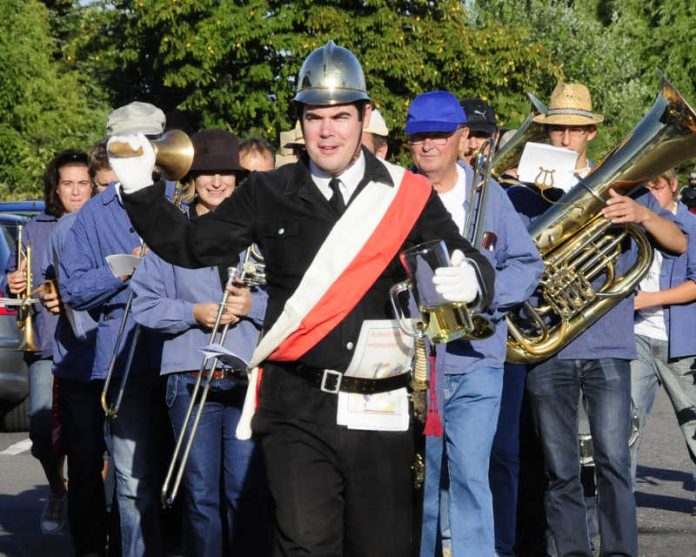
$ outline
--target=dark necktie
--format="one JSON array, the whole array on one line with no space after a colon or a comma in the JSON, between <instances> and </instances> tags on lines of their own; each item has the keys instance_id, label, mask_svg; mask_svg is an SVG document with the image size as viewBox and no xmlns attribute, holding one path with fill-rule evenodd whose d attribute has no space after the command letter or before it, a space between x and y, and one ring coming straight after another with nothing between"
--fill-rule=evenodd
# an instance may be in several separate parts
<instances>
[{"instance_id":1,"label":"dark necktie","mask_svg":"<svg viewBox=\"0 0 696 557\"><path fill-rule=\"evenodd\" d=\"M333 208L337 211L339 215L342 215L346 208L344 200L339 186L340 184L340 180L336 178L332 178L329 183L329 187L331 188L332 192L332 196L329 200L329 202Z\"/></svg>"}]
</instances>

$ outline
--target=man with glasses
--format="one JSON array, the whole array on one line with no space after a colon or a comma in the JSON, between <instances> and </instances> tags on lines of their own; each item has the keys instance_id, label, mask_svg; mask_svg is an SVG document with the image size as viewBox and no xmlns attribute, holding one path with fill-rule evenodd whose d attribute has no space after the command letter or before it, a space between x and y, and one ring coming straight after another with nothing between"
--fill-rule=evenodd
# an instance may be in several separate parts
<instances>
[{"instance_id":1,"label":"man with glasses","mask_svg":"<svg viewBox=\"0 0 696 557\"><path fill-rule=\"evenodd\" d=\"M552 357L530 368L527 377L527 390L531 412L540 437L548 486L545 497L545 509L552 540L558 555L593 555L581 477L578 435L578 409L582 394L592 434L597 483L597 511L602 555L637 555L637 536L635 502L631 487L628 439L630 432L630 361L637 356L633 330L633 296L629 296ZM552 145L571 149L578 153L576 173L580 178L589 174L592 165L587 158L587 146L597 133L596 125L604 120L601 115L593 113L590 93L585 85L562 83L553 90L547 114L536 116L535 121L545 125ZM686 251L686 239L675 224L658 215L666 214L648 192L641 192L632 197L618 195L612 191L602 214L616 224L634 223L642 226L655 242L674 254ZM617 275L631 263L629 250L625 249L617 265ZM533 212L522 210L525 215L534 218Z\"/></svg>"},{"instance_id":2,"label":"man with glasses","mask_svg":"<svg viewBox=\"0 0 696 557\"><path fill-rule=\"evenodd\" d=\"M443 553L464 556L493 555L495 551L492 501L489 485L489 459L500 407L507 328L504 316L510 308L526 300L533 290L543 270L541 258L519 217L501 187L495 181L489 181L485 214L480 215L480 226L484 232L482 244L476 246L496 269L495 292L492 306L484 316L496 325L496 332L490 338L475 340L460 340L436 347L435 370L431 369L431 387L437 394L444 425L444 435L426 437L426 466L421 557L436 555L437 538L442 540ZM433 91L416 97L409 108L406 130L416 170L427 177L461 233L467 238L472 234L465 227L467 213L475 210L474 173L468 164L458 164L459 152L468 139L467 115L455 96L446 91Z\"/></svg>"}]
</instances>

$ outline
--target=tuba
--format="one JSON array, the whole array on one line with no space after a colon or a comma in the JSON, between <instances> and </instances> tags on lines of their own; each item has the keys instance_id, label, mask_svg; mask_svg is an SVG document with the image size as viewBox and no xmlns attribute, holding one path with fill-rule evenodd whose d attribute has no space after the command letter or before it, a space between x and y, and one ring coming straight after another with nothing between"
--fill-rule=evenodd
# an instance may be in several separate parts
<instances>
[{"instance_id":1,"label":"tuba","mask_svg":"<svg viewBox=\"0 0 696 557\"><path fill-rule=\"evenodd\" d=\"M550 357L570 342L631 293L647 271L652 261L653 249L645 233L636 225L614 225L600 214L611 189L625 195L630 194L647 181L684 161L696 156L696 113L661 73L662 89L649 112L629 134L583 179L529 227L529 231L544 259L545 269L535 296L539 298L536 308L529 301L508 315L509 335L507 346L507 361L522 363L535 363ZM638 246L638 260L620 277L616 267L623 241L632 238ZM603 283L597 287L592 281Z\"/></svg>"}]
</instances>

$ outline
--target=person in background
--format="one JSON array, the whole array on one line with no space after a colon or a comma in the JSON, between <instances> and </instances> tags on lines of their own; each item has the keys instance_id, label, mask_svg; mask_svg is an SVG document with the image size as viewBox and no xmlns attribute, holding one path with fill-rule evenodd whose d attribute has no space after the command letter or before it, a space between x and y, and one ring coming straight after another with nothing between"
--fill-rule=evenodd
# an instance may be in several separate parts
<instances>
[{"instance_id":1,"label":"person in background","mask_svg":"<svg viewBox=\"0 0 696 557\"><path fill-rule=\"evenodd\" d=\"M292 130L284 131L280 131L280 154L276 155L275 166L279 167L290 163L297 162L304 151L305 146L302 129L299 120Z\"/></svg>"},{"instance_id":2,"label":"person in background","mask_svg":"<svg viewBox=\"0 0 696 557\"><path fill-rule=\"evenodd\" d=\"M60 532L66 522L67 499L63 469L63 458L58 456L52 439L53 377L53 337L58 318L37 304L35 315L29 318L34 320L34 330L38 347L37 351L25 351L25 360L29 366L30 426L30 437L32 441L32 455L40 461L49 484L49 495L40 520L41 529L44 533L53 534ZM45 210L25 225L21 249L25 250L31 245L31 264L32 285L35 289L42 280L41 267L45 258L49 238L61 216L78 210L92 195L93 189L88 170L88 155L82 151L68 150L60 153L47 165L44 174L44 192ZM25 258L18 269L16 249L12 250L6 264L6 290L14 296L33 296L27 289Z\"/></svg>"},{"instance_id":3,"label":"person in background","mask_svg":"<svg viewBox=\"0 0 696 557\"><path fill-rule=\"evenodd\" d=\"M239 149L239 160L241 167L249 171L268 171L275 169L275 159L273 149L269 142L262 138L257 136L251 136L241 142Z\"/></svg>"},{"instance_id":4,"label":"person in background","mask_svg":"<svg viewBox=\"0 0 696 557\"><path fill-rule=\"evenodd\" d=\"M427 557L437 554L437 540L441 541L443 553L457 557L491 555L495 552L493 507L488 477L492 445L500 408L507 333L505 315L508 310L526 300L533 291L543 270L541 257L504 191L492 179L487 186L485 214L477 215L485 243L477 247L496 270L495 292L491 311L481 314L493 323L495 331L490 338L462 340L436 345L435 372L431 371L430 388L437 390L437 399L442 409L443 435L427 436L422 538L420 556ZM469 213L476 210L475 181L479 179L468 164L458 165L460 148L468 141L468 119L456 97L448 91L432 91L416 97L409 107L405 129L416 170L428 179L462 235L469 235L466 224Z\"/></svg>"},{"instance_id":5,"label":"person in background","mask_svg":"<svg viewBox=\"0 0 696 557\"><path fill-rule=\"evenodd\" d=\"M89 173L97 194L106 190L110 183L117 181L117 177L111 168L106 150L106 146L107 138L96 143L91 149L89 153Z\"/></svg>"},{"instance_id":6,"label":"person in background","mask_svg":"<svg viewBox=\"0 0 696 557\"><path fill-rule=\"evenodd\" d=\"M183 481L183 549L186 556L219 557L226 555L260 557L270 554L271 524L262 462L254 440L239 440L234 437L246 391L244 363L233 365L219 364L212 372L211 386L185 470ZM166 402L175 436L181 436L194 385L199 380L202 349L208 342L227 280L227 270L224 266L188 269L169 264L150 252L132 277L131 286L135 294L133 314L137 322L164 337L161 373L167 380ZM188 211L191 219L215 210L234 190L244 171L240 163L238 138L223 130L203 129L192 136L195 155L189 175L183 180L186 197L192 197ZM256 287L254 291L236 282L227 301L215 342L219 342L222 327L228 327L225 346L245 361L250 358L259 336L266 305L265 291ZM188 436L191 430L191 420L186 428Z\"/></svg>"},{"instance_id":7,"label":"person in background","mask_svg":"<svg viewBox=\"0 0 696 557\"><path fill-rule=\"evenodd\" d=\"M53 345L53 369L54 381L59 383L57 402L59 411L61 442L67 459L68 485L67 510L71 537L76 555L104 555L107 545L107 508L103 476L105 446L103 431L104 414L99 402L99 395L89 377L93 361L97 324L87 312L66 311L60 296L60 279L58 272L65 236L72 226L78 213L74 211L61 217L49 239L42 270L45 279L53 281L56 289L42 291L41 302L47 311L58 316ZM119 547L118 536L111 536L109 546L113 556ZM90 168L97 166L90 156Z\"/></svg>"},{"instance_id":8,"label":"person in background","mask_svg":"<svg viewBox=\"0 0 696 557\"><path fill-rule=\"evenodd\" d=\"M578 434L578 409L582 396L585 400L593 444L597 483L597 511L602 553L637 556L637 532L634 495L631 488L628 440L630 435L630 361L636 357L635 340L633 332L633 296L628 296L548 359L529 367L527 378L527 391L530 407L543 449L545 472L549 482L545 497L546 518L557 552L561 555L592 555L590 530L581 474ZM584 178L591 170L591 163L587 156L588 143L597 136L597 126L604 118L594 112L589 91L583 84L561 83L552 92L547 113L535 117L534 121L545 125L552 146L569 148L577 153L576 173ZM642 190L630 196L623 196L610 189L607 204L600 214L615 224L633 223L641 226L652 240L674 253L683 253L688 248L685 236L650 194ZM539 198L525 200L517 195L517 211L528 217L539 213ZM630 265L632 257L627 245L616 264L617 273L623 273ZM524 193L524 187L512 187L507 190L512 200L513 192ZM605 277L600 276L593 281L595 289Z\"/></svg>"},{"instance_id":9,"label":"person in background","mask_svg":"<svg viewBox=\"0 0 696 557\"><path fill-rule=\"evenodd\" d=\"M363 129L362 138L362 144L376 156L381 159L386 160L388 153L388 140L389 130L384 119L379 111L374 107L372 113L368 126Z\"/></svg>"},{"instance_id":10,"label":"person in background","mask_svg":"<svg viewBox=\"0 0 696 557\"><path fill-rule=\"evenodd\" d=\"M634 328L639 357L631 362L631 397L639 419L639 437L631 448L631 475L634 492L636 488L636 476L641 438L659 386L663 386L672 404L677 421L685 440L689 456L693 464L692 471L696 480L696 391L694 385L696 342L693 332L696 327L696 240L696 219L677 198L678 184L675 172L671 170L659 176L648 184L647 188L663 208L673 214L689 239L687 253L677 256L655 248L651 267L642 281L634 300L635 314Z\"/></svg>"},{"instance_id":11,"label":"person in background","mask_svg":"<svg viewBox=\"0 0 696 557\"><path fill-rule=\"evenodd\" d=\"M59 267L62 302L73 310L90 312L98 322L94 357L91 369L82 371L81 379L90 381L91 402L98 402L112 357L117 355L107 400L113 402L124 372L127 354L134 339L136 324L131 314L126 320L123 339L119 347L115 346L126 303L130 293L130 275L115 276L105 258L112 255L141 253L141 241L131 224L121 202L121 188L119 182L112 182L107 189L87 202L78 214L64 241ZM118 416L106 418L104 432L116 479L116 498L120 519L122 554L127 557L153 556L158 557L163 553L159 517L159 493L161 485L162 445L165 441L166 417L158 372L160 360L158 341L144 331L140 334ZM107 135L140 132L152 137L158 137L164 131L165 117L160 109L148 103L135 102L119 108L110 114L107 124ZM94 413L85 416L105 420ZM99 424L92 424L94 432Z\"/></svg>"},{"instance_id":12,"label":"person in background","mask_svg":"<svg viewBox=\"0 0 696 557\"><path fill-rule=\"evenodd\" d=\"M691 172L689 175L687 185L682 188L680 192L680 199L683 204L687 207L688 211L692 213L696 213L696 172Z\"/></svg>"},{"instance_id":13,"label":"person in background","mask_svg":"<svg viewBox=\"0 0 696 557\"><path fill-rule=\"evenodd\" d=\"M461 100L461 105L467 116L467 124L469 131L467 138L462 144L460 151L460 158L473 167L474 162L473 159L475 154L487 139L492 138L497 143L499 134L495 112L489 104L480 98L470 98Z\"/></svg>"}]
</instances>

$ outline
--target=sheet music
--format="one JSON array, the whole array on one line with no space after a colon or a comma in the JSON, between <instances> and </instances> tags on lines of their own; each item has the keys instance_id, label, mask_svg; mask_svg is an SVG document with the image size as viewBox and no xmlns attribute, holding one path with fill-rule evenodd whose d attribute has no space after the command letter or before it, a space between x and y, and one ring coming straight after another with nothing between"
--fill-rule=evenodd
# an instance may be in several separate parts
<instances>
[{"instance_id":1,"label":"sheet music","mask_svg":"<svg viewBox=\"0 0 696 557\"><path fill-rule=\"evenodd\" d=\"M518 168L518 179L523 182L534 183L541 187L552 187L561 189L566 192L576 184L578 180L575 171L578 153L569 149L529 141L525 146Z\"/></svg>"}]
</instances>

